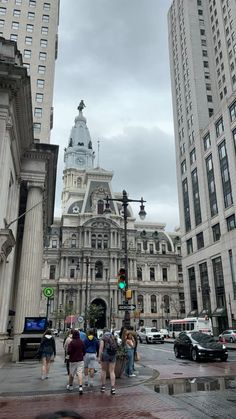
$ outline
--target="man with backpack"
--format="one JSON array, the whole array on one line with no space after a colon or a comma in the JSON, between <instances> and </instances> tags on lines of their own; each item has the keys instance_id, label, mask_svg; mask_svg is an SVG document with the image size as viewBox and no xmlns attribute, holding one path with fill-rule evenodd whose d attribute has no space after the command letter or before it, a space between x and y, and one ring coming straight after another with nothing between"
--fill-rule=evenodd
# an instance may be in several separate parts
<instances>
[{"instance_id":1,"label":"man with backpack","mask_svg":"<svg viewBox=\"0 0 236 419\"><path fill-rule=\"evenodd\" d=\"M105 329L103 336L100 342L99 353L99 361L101 364L101 392L103 393L105 392L106 374L109 367L110 380L111 384L111 394L115 396L115 370L116 356L118 345L116 339L112 333L107 329Z\"/></svg>"}]
</instances>

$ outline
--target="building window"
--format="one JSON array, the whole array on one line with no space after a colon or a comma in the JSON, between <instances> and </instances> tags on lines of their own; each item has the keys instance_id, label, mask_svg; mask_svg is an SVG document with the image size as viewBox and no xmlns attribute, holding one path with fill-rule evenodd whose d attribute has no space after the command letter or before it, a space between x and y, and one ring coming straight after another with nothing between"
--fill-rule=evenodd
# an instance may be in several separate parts
<instances>
[{"instance_id":1,"label":"building window","mask_svg":"<svg viewBox=\"0 0 236 419\"><path fill-rule=\"evenodd\" d=\"M47 53L45 52L39 52L39 59L45 61L47 57Z\"/></svg>"},{"instance_id":2,"label":"building window","mask_svg":"<svg viewBox=\"0 0 236 419\"><path fill-rule=\"evenodd\" d=\"M211 146L211 142L210 133L208 132L205 136L204 138L203 136L203 143L204 149L205 151L209 149L208 148Z\"/></svg>"},{"instance_id":3,"label":"building window","mask_svg":"<svg viewBox=\"0 0 236 419\"><path fill-rule=\"evenodd\" d=\"M137 279L138 281L142 281L142 267L141 266L137 266Z\"/></svg>"},{"instance_id":4,"label":"building window","mask_svg":"<svg viewBox=\"0 0 236 419\"><path fill-rule=\"evenodd\" d=\"M24 58L29 59L31 58L31 50L25 49L24 52Z\"/></svg>"},{"instance_id":5,"label":"building window","mask_svg":"<svg viewBox=\"0 0 236 419\"><path fill-rule=\"evenodd\" d=\"M43 9L49 11L51 7L51 5L52 4L48 3L45 2L43 6Z\"/></svg>"},{"instance_id":6,"label":"building window","mask_svg":"<svg viewBox=\"0 0 236 419\"><path fill-rule=\"evenodd\" d=\"M217 138L221 136L224 131L223 119L222 117L216 122L215 126L216 130L216 134Z\"/></svg>"},{"instance_id":7,"label":"building window","mask_svg":"<svg viewBox=\"0 0 236 419\"><path fill-rule=\"evenodd\" d=\"M231 122L233 122L236 118L236 100L229 108Z\"/></svg>"},{"instance_id":8,"label":"building window","mask_svg":"<svg viewBox=\"0 0 236 419\"><path fill-rule=\"evenodd\" d=\"M149 244L149 252L150 254L154 254L154 248L153 244Z\"/></svg>"},{"instance_id":9,"label":"building window","mask_svg":"<svg viewBox=\"0 0 236 419\"><path fill-rule=\"evenodd\" d=\"M222 184L224 199L225 208L226 208L231 205L232 205L233 201L231 186L230 175L229 173L228 162L225 139L218 147L219 156L220 164L221 176Z\"/></svg>"},{"instance_id":10,"label":"building window","mask_svg":"<svg viewBox=\"0 0 236 419\"><path fill-rule=\"evenodd\" d=\"M155 281L155 269L156 268L152 267L150 269L150 281Z\"/></svg>"},{"instance_id":11,"label":"building window","mask_svg":"<svg viewBox=\"0 0 236 419\"><path fill-rule=\"evenodd\" d=\"M196 235L197 241L197 248L200 249L204 247L204 237L203 232L200 232L200 233Z\"/></svg>"},{"instance_id":12,"label":"building window","mask_svg":"<svg viewBox=\"0 0 236 419\"><path fill-rule=\"evenodd\" d=\"M42 108L35 107L37 108L34 109L34 116L37 118L42 118Z\"/></svg>"},{"instance_id":13,"label":"building window","mask_svg":"<svg viewBox=\"0 0 236 419\"><path fill-rule=\"evenodd\" d=\"M187 249L187 253L188 255L192 253L193 253L193 249L192 238L191 238L186 241Z\"/></svg>"},{"instance_id":14,"label":"building window","mask_svg":"<svg viewBox=\"0 0 236 419\"><path fill-rule=\"evenodd\" d=\"M162 254L166 254L166 245L164 244L161 245L162 250Z\"/></svg>"},{"instance_id":15,"label":"building window","mask_svg":"<svg viewBox=\"0 0 236 419\"><path fill-rule=\"evenodd\" d=\"M195 271L194 267L192 267L188 269L188 270L189 288L190 292L191 310L195 310L198 309L197 300L197 295L196 282Z\"/></svg>"},{"instance_id":16,"label":"building window","mask_svg":"<svg viewBox=\"0 0 236 419\"><path fill-rule=\"evenodd\" d=\"M232 282L234 295L234 299L236 299L236 278L234 265L233 254L231 249L228 251L230 264L231 276Z\"/></svg>"},{"instance_id":17,"label":"building window","mask_svg":"<svg viewBox=\"0 0 236 419\"><path fill-rule=\"evenodd\" d=\"M202 297L203 309L208 310L208 314L211 310L210 294L210 290L208 274L207 263L205 262L201 264L199 264L200 282L201 284L199 291L201 291L202 295Z\"/></svg>"},{"instance_id":18,"label":"building window","mask_svg":"<svg viewBox=\"0 0 236 419\"><path fill-rule=\"evenodd\" d=\"M222 264L221 257L216 257L218 258L212 259L213 273L213 275L215 287L216 301L217 307L225 307L225 295L224 282L223 269Z\"/></svg>"},{"instance_id":19,"label":"building window","mask_svg":"<svg viewBox=\"0 0 236 419\"><path fill-rule=\"evenodd\" d=\"M40 42L40 47L46 48L48 43L49 42L45 39L41 39Z\"/></svg>"},{"instance_id":20,"label":"building window","mask_svg":"<svg viewBox=\"0 0 236 419\"><path fill-rule=\"evenodd\" d=\"M162 278L163 282L167 282L168 280L168 273L167 268L162 268Z\"/></svg>"},{"instance_id":21,"label":"building window","mask_svg":"<svg viewBox=\"0 0 236 419\"><path fill-rule=\"evenodd\" d=\"M42 27L41 30L41 34L46 35L48 34L48 27Z\"/></svg>"},{"instance_id":22,"label":"building window","mask_svg":"<svg viewBox=\"0 0 236 419\"><path fill-rule=\"evenodd\" d=\"M220 240L221 234L220 228L220 224L218 223L213 226L212 227L213 241L215 242L219 240Z\"/></svg>"},{"instance_id":23,"label":"building window","mask_svg":"<svg viewBox=\"0 0 236 419\"><path fill-rule=\"evenodd\" d=\"M27 70L28 75L30 71L30 64L28 63L23 63L23 65Z\"/></svg>"},{"instance_id":24,"label":"building window","mask_svg":"<svg viewBox=\"0 0 236 419\"><path fill-rule=\"evenodd\" d=\"M181 164L181 173L182 175L185 174L187 169L186 160L184 160Z\"/></svg>"},{"instance_id":25,"label":"building window","mask_svg":"<svg viewBox=\"0 0 236 419\"><path fill-rule=\"evenodd\" d=\"M141 243L137 243L137 251L141 253L142 249L142 248L141 245L142 247Z\"/></svg>"},{"instance_id":26,"label":"building window","mask_svg":"<svg viewBox=\"0 0 236 419\"><path fill-rule=\"evenodd\" d=\"M41 123L34 123L33 126L35 134L36 133L40 133L41 131Z\"/></svg>"},{"instance_id":27,"label":"building window","mask_svg":"<svg viewBox=\"0 0 236 419\"><path fill-rule=\"evenodd\" d=\"M49 272L49 279L55 279L56 269L56 265L50 265Z\"/></svg>"},{"instance_id":28,"label":"building window","mask_svg":"<svg viewBox=\"0 0 236 419\"><path fill-rule=\"evenodd\" d=\"M195 147L190 153L190 164L192 165L196 160L196 152Z\"/></svg>"},{"instance_id":29,"label":"building window","mask_svg":"<svg viewBox=\"0 0 236 419\"><path fill-rule=\"evenodd\" d=\"M46 71L46 67L41 65L39 65L38 68L38 74L44 75Z\"/></svg>"},{"instance_id":30,"label":"building window","mask_svg":"<svg viewBox=\"0 0 236 419\"><path fill-rule=\"evenodd\" d=\"M42 101L43 103L43 94L41 93L36 93L36 101L41 103Z\"/></svg>"},{"instance_id":31,"label":"building window","mask_svg":"<svg viewBox=\"0 0 236 419\"><path fill-rule=\"evenodd\" d=\"M6 13L6 8L4 7L0 7L0 15L5 15Z\"/></svg>"},{"instance_id":32,"label":"building window","mask_svg":"<svg viewBox=\"0 0 236 419\"><path fill-rule=\"evenodd\" d=\"M15 41L16 42L18 38L18 35L16 34L11 34L10 36L10 40L13 41Z\"/></svg>"},{"instance_id":33,"label":"building window","mask_svg":"<svg viewBox=\"0 0 236 419\"><path fill-rule=\"evenodd\" d=\"M183 200L184 208L185 226L186 231L187 233L190 229L191 230L190 210L189 201L188 186L187 179L186 179L182 182Z\"/></svg>"},{"instance_id":34,"label":"building window","mask_svg":"<svg viewBox=\"0 0 236 419\"><path fill-rule=\"evenodd\" d=\"M49 15L43 14L42 19L42 21L48 23L49 21Z\"/></svg>"},{"instance_id":35,"label":"building window","mask_svg":"<svg viewBox=\"0 0 236 419\"><path fill-rule=\"evenodd\" d=\"M32 37L26 36L25 39L25 44L30 45L32 45Z\"/></svg>"},{"instance_id":36,"label":"building window","mask_svg":"<svg viewBox=\"0 0 236 419\"><path fill-rule=\"evenodd\" d=\"M0 19L0 28L3 28L5 23L6 22L2 19Z\"/></svg>"},{"instance_id":37,"label":"building window","mask_svg":"<svg viewBox=\"0 0 236 419\"><path fill-rule=\"evenodd\" d=\"M230 231L236 228L235 218L235 214L232 214L232 215L226 218L227 226L227 230Z\"/></svg>"},{"instance_id":38,"label":"building window","mask_svg":"<svg viewBox=\"0 0 236 419\"><path fill-rule=\"evenodd\" d=\"M210 156L206 159L206 166L208 185L208 189L210 206L211 214L212 217L218 214L218 210L216 192L214 175L214 171L212 159L212 155L208 155Z\"/></svg>"},{"instance_id":39,"label":"building window","mask_svg":"<svg viewBox=\"0 0 236 419\"><path fill-rule=\"evenodd\" d=\"M17 9L14 9L13 11L13 15L14 17L18 17L19 19L21 12L21 11Z\"/></svg>"},{"instance_id":40,"label":"building window","mask_svg":"<svg viewBox=\"0 0 236 419\"><path fill-rule=\"evenodd\" d=\"M200 197L199 192L199 187L198 180L197 169L196 169L191 173L192 185L193 198L194 208L195 222L196 226L198 225L202 222L201 213Z\"/></svg>"},{"instance_id":41,"label":"building window","mask_svg":"<svg viewBox=\"0 0 236 419\"><path fill-rule=\"evenodd\" d=\"M142 314L144 311L144 300L142 295L138 295L137 300L138 305L138 309Z\"/></svg>"},{"instance_id":42,"label":"building window","mask_svg":"<svg viewBox=\"0 0 236 419\"><path fill-rule=\"evenodd\" d=\"M75 269L73 268L71 269L70 270L70 277L71 279L75 278Z\"/></svg>"},{"instance_id":43,"label":"building window","mask_svg":"<svg viewBox=\"0 0 236 419\"><path fill-rule=\"evenodd\" d=\"M26 31L32 33L34 30L34 25L30 24L27 24L26 27Z\"/></svg>"},{"instance_id":44,"label":"building window","mask_svg":"<svg viewBox=\"0 0 236 419\"><path fill-rule=\"evenodd\" d=\"M104 212L104 201L102 200L98 200L97 205L97 214L103 214Z\"/></svg>"},{"instance_id":45,"label":"building window","mask_svg":"<svg viewBox=\"0 0 236 419\"><path fill-rule=\"evenodd\" d=\"M34 20L35 18L35 13L33 12L28 12L28 19L30 20Z\"/></svg>"},{"instance_id":46,"label":"building window","mask_svg":"<svg viewBox=\"0 0 236 419\"><path fill-rule=\"evenodd\" d=\"M52 248L57 248L57 240L52 240Z\"/></svg>"},{"instance_id":47,"label":"building window","mask_svg":"<svg viewBox=\"0 0 236 419\"><path fill-rule=\"evenodd\" d=\"M36 5L36 0L29 0L29 6L31 7L35 7Z\"/></svg>"},{"instance_id":48,"label":"building window","mask_svg":"<svg viewBox=\"0 0 236 419\"><path fill-rule=\"evenodd\" d=\"M157 302L156 295L151 295L151 313L157 313Z\"/></svg>"},{"instance_id":49,"label":"building window","mask_svg":"<svg viewBox=\"0 0 236 419\"><path fill-rule=\"evenodd\" d=\"M43 79L42 79L37 79L37 88L42 88L43 90L45 82Z\"/></svg>"},{"instance_id":50,"label":"building window","mask_svg":"<svg viewBox=\"0 0 236 419\"><path fill-rule=\"evenodd\" d=\"M15 0L15 4L17 5L21 5L22 4L22 0Z\"/></svg>"},{"instance_id":51,"label":"building window","mask_svg":"<svg viewBox=\"0 0 236 419\"><path fill-rule=\"evenodd\" d=\"M12 29L14 30L18 30L19 28L19 22L12 22Z\"/></svg>"},{"instance_id":52,"label":"building window","mask_svg":"<svg viewBox=\"0 0 236 419\"><path fill-rule=\"evenodd\" d=\"M99 280L103 278L103 263L101 261L97 261L95 264L95 279L98 280Z\"/></svg>"},{"instance_id":53,"label":"building window","mask_svg":"<svg viewBox=\"0 0 236 419\"><path fill-rule=\"evenodd\" d=\"M73 238L71 240L71 248L76 248L76 240L77 239Z\"/></svg>"}]
</instances>

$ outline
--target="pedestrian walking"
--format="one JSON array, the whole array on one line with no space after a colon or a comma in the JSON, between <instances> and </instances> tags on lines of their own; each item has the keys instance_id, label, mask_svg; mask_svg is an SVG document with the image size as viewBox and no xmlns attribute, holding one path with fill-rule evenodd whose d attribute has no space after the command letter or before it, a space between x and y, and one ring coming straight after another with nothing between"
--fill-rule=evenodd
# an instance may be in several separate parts
<instances>
[{"instance_id":1,"label":"pedestrian walking","mask_svg":"<svg viewBox=\"0 0 236 419\"><path fill-rule=\"evenodd\" d=\"M44 380L48 378L50 367L52 361L56 355L56 349L55 340L50 329L48 329L44 332L38 351L38 356L41 360L42 364L41 369L41 379Z\"/></svg>"},{"instance_id":2,"label":"pedestrian walking","mask_svg":"<svg viewBox=\"0 0 236 419\"><path fill-rule=\"evenodd\" d=\"M94 381L94 375L96 364L97 359L99 352L99 343L98 339L94 336L94 333L92 329L90 329L86 338L84 342L86 351L84 359L84 366L85 382L85 386L89 386L87 385L90 384L90 387L93 387ZM88 383L88 378L90 378L90 383Z\"/></svg>"},{"instance_id":3,"label":"pedestrian walking","mask_svg":"<svg viewBox=\"0 0 236 419\"><path fill-rule=\"evenodd\" d=\"M134 359L134 353L135 341L133 335L132 337L132 332L129 332L128 330L125 341L125 345L127 356L127 358L125 370L127 376L130 377L135 377L135 375L133 371Z\"/></svg>"},{"instance_id":4,"label":"pedestrian walking","mask_svg":"<svg viewBox=\"0 0 236 419\"><path fill-rule=\"evenodd\" d=\"M101 392L103 393L105 392L105 388L107 369L109 369L110 380L111 384L111 395L115 395L116 391L115 390L115 371L116 355L118 347L117 342L115 338L109 330L105 329L103 336L100 342L99 351L99 361L101 364Z\"/></svg>"},{"instance_id":5,"label":"pedestrian walking","mask_svg":"<svg viewBox=\"0 0 236 419\"><path fill-rule=\"evenodd\" d=\"M72 337L72 341L68 344L67 352L69 356L69 381L67 387L68 390L73 390L73 383L75 375L79 376L78 377L79 389L79 393L83 395L83 379L84 363L83 359L85 354L85 347L83 342L80 338L80 332L78 331L73 331Z\"/></svg>"},{"instance_id":6,"label":"pedestrian walking","mask_svg":"<svg viewBox=\"0 0 236 419\"><path fill-rule=\"evenodd\" d=\"M69 367L69 359L68 348L69 344L72 340L73 329L72 331L72 329L68 331L67 336L64 340L63 347L64 347L65 355L65 360L67 372L68 376L70 372Z\"/></svg>"}]
</instances>

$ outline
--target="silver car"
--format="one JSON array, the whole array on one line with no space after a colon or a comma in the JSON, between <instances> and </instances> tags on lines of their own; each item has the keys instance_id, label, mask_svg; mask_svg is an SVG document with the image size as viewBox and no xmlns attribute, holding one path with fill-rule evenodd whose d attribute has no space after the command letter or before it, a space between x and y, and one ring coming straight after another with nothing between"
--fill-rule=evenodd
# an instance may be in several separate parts
<instances>
[{"instance_id":1,"label":"silver car","mask_svg":"<svg viewBox=\"0 0 236 419\"><path fill-rule=\"evenodd\" d=\"M229 329L224 331L219 335L219 340L224 342L224 341L233 343L236 342L236 330L233 330Z\"/></svg>"}]
</instances>

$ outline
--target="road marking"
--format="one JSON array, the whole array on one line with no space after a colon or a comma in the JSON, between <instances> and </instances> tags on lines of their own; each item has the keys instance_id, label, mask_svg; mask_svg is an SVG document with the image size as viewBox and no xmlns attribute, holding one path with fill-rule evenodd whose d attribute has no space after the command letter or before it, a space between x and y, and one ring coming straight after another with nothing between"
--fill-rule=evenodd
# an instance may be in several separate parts
<instances>
[{"instance_id":1,"label":"road marking","mask_svg":"<svg viewBox=\"0 0 236 419\"><path fill-rule=\"evenodd\" d=\"M158 348L149 347L149 349L156 351L160 351L165 352L173 353L173 350L162 349ZM146 345L142 346L143 347Z\"/></svg>"}]
</instances>

